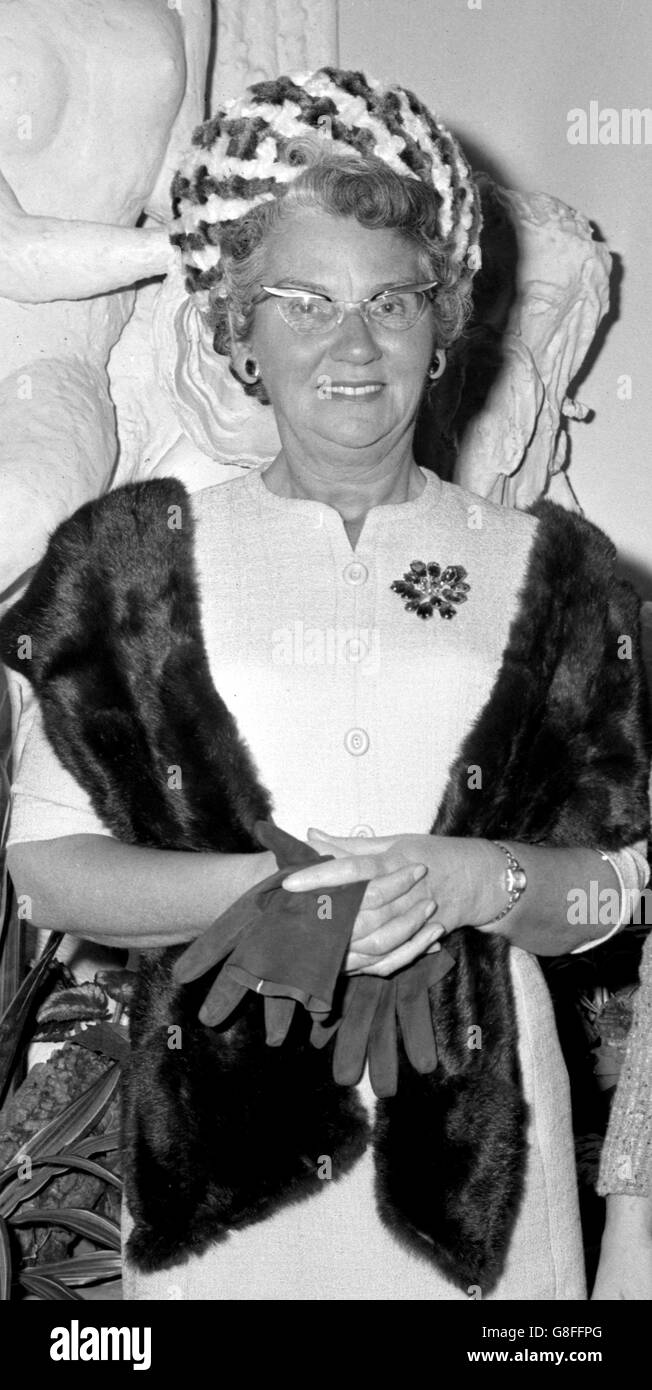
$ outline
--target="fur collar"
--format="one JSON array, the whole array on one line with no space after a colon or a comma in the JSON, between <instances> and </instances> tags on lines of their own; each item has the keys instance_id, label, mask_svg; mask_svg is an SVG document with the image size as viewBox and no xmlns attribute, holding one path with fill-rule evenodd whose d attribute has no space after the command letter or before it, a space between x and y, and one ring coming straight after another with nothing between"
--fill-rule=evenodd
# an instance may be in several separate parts
<instances>
[{"instance_id":1,"label":"fur collar","mask_svg":"<svg viewBox=\"0 0 652 1390\"><path fill-rule=\"evenodd\" d=\"M354 1090L335 1086L331 1076L331 1046L319 1052L308 1046L308 1017L297 1011L289 1037L280 1050L265 1047L261 1000L250 997L230 1028L206 1029L196 1017L207 983L176 988L169 972L179 948L144 955L132 1021L132 1056L125 1103L128 1202L135 1221L129 1257L144 1270L172 1266L285 1203L319 1192L318 1159L329 1154L335 1181L355 1162L371 1138L376 1156L378 1207L383 1220L465 1290L473 1284L490 1293L502 1271L524 1183L526 1110L520 1083L514 1008L505 940L462 928L449 941L457 966L430 992L441 1064L432 1076L418 1076L402 1058L397 1096L379 1103L372 1136ZM30 677L42 703L46 731L61 761L88 791L94 806L117 837L129 843L199 851L254 852L253 824L271 809L231 715L211 682L200 627L190 502L182 483L168 479L124 486L81 509L58 529L26 593L0 623L0 652L7 663ZM491 697L460 749L431 833L619 848L647 834L647 711L638 637L638 598L614 573L615 548L595 526L549 502L530 509L539 519L521 600ZM468 789L468 765L483 765L483 788ZM183 789L170 789L167 774L171 764L183 765ZM483 1029L483 1049L467 1048L468 1027ZM168 1048L170 1025L182 1028L183 1048ZM631 657L621 660L622 635L632 637Z\"/></svg>"}]
</instances>

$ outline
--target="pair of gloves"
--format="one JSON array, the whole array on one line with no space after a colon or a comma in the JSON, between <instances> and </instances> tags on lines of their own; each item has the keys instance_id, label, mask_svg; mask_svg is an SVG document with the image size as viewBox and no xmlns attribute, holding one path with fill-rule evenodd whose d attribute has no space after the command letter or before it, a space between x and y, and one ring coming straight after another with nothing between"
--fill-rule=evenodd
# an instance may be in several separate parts
<instances>
[{"instance_id":1,"label":"pair of gloves","mask_svg":"<svg viewBox=\"0 0 652 1390\"><path fill-rule=\"evenodd\" d=\"M294 870L323 861L322 855L268 821L259 821L254 828L260 844L275 854L279 869L232 904L202 936L198 937L175 963L174 976L180 985L194 980L223 963L200 1011L200 1019L209 1026L219 1026L237 1007L249 990L263 996L267 1045L279 1046L286 1038L298 1003L312 1015L311 1044L321 1048L336 1034L333 1058L333 1079L342 1086L358 1083L368 1057L371 1084L378 1097L395 1095L398 1077L398 1027L410 1063L420 1073L432 1072L438 1063L428 992L455 963L445 949L417 961L389 978L366 975L348 977L337 1020L332 1021L334 992L348 950L355 920L368 883L363 880L322 891L291 893L282 888L282 881Z\"/></svg>"}]
</instances>

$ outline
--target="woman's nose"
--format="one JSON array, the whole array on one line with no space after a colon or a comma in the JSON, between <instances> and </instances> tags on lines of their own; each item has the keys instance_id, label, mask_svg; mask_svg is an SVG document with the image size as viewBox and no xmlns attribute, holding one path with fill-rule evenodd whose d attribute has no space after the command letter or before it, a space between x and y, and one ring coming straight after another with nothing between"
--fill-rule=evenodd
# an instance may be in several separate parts
<instances>
[{"instance_id":1,"label":"woman's nose","mask_svg":"<svg viewBox=\"0 0 652 1390\"><path fill-rule=\"evenodd\" d=\"M375 360L381 356L381 351L369 325L359 310L347 310L344 315L342 322L337 330L330 354L334 360L347 360L364 361Z\"/></svg>"}]
</instances>

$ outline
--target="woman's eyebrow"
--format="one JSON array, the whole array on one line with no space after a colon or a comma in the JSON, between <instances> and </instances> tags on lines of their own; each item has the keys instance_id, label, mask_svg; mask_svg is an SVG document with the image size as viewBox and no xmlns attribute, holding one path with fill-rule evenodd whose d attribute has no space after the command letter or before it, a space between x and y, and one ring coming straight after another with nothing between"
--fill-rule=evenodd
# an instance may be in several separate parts
<instances>
[{"instance_id":1,"label":"woman's eyebrow","mask_svg":"<svg viewBox=\"0 0 652 1390\"><path fill-rule=\"evenodd\" d=\"M298 288L309 290L332 298L331 291L322 284L311 282L300 276L290 275L283 275L275 282L277 287ZM377 283L375 287L370 290L369 295L364 297L370 297L386 289L398 288L402 285L416 283L412 279L401 277L396 277L391 280Z\"/></svg>"}]
</instances>

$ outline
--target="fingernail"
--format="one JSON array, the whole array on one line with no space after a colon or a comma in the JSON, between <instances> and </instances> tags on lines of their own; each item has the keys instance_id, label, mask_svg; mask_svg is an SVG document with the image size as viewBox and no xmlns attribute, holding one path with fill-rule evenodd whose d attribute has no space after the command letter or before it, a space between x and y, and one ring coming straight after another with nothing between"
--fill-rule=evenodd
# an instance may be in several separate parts
<instances>
[{"instance_id":1,"label":"fingernail","mask_svg":"<svg viewBox=\"0 0 652 1390\"><path fill-rule=\"evenodd\" d=\"M431 900L425 904L423 912L424 920L426 920L433 914L435 910L437 905L435 901Z\"/></svg>"},{"instance_id":2,"label":"fingernail","mask_svg":"<svg viewBox=\"0 0 652 1390\"><path fill-rule=\"evenodd\" d=\"M427 873L427 869L425 865L416 865L412 872L412 878L414 882L421 880L425 875Z\"/></svg>"}]
</instances>

